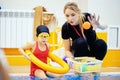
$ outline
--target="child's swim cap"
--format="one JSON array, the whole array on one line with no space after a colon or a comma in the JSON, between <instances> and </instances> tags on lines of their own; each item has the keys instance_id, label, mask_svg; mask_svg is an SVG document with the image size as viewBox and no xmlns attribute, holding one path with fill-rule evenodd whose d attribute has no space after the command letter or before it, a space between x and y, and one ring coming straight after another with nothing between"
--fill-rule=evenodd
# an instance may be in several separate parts
<instances>
[{"instance_id":1,"label":"child's swim cap","mask_svg":"<svg viewBox=\"0 0 120 80\"><path fill-rule=\"evenodd\" d=\"M45 32L49 34L49 30L47 26L43 25L39 25L36 30L36 35L37 37L40 33Z\"/></svg>"}]
</instances>

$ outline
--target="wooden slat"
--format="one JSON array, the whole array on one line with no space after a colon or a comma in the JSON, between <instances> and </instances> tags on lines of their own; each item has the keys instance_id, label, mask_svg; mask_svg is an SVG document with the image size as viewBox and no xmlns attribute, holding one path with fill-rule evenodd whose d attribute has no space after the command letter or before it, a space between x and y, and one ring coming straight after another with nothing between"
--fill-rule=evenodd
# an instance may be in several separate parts
<instances>
[{"instance_id":1,"label":"wooden slat","mask_svg":"<svg viewBox=\"0 0 120 80\"><path fill-rule=\"evenodd\" d=\"M6 56L9 66L29 66L30 65L30 61L26 59L23 55L8 55Z\"/></svg>"},{"instance_id":2,"label":"wooden slat","mask_svg":"<svg viewBox=\"0 0 120 80\"><path fill-rule=\"evenodd\" d=\"M18 49L19 48L3 48L3 50L6 56L7 55L21 55Z\"/></svg>"}]
</instances>

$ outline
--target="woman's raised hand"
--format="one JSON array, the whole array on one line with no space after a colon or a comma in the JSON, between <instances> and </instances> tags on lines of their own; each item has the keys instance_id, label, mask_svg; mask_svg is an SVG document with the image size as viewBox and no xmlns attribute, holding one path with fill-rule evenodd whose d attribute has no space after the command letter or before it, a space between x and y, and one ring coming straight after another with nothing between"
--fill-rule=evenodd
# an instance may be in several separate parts
<instances>
[{"instance_id":1,"label":"woman's raised hand","mask_svg":"<svg viewBox=\"0 0 120 80\"><path fill-rule=\"evenodd\" d=\"M97 30L95 29L100 25L99 20L100 16L99 16L96 18L95 12L93 15L89 16L88 15L88 19L93 28L93 30Z\"/></svg>"}]
</instances>

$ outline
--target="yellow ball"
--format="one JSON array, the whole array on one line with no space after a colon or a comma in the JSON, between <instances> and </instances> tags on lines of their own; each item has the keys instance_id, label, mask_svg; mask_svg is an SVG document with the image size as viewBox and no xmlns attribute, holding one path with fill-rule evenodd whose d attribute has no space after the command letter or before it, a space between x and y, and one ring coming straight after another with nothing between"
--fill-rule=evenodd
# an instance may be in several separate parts
<instances>
[{"instance_id":1,"label":"yellow ball","mask_svg":"<svg viewBox=\"0 0 120 80\"><path fill-rule=\"evenodd\" d=\"M90 27L90 23L87 21L83 23L82 27L85 29L89 29Z\"/></svg>"}]
</instances>

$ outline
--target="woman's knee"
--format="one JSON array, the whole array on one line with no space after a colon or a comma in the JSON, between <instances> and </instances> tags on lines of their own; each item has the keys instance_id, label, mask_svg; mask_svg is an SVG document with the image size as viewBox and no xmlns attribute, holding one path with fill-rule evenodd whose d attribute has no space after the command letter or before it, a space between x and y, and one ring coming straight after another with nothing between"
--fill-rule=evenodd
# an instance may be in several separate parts
<instances>
[{"instance_id":1,"label":"woman's knee","mask_svg":"<svg viewBox=\"0 0 120 80\"><path fill-rule=\"evenodd\" d=\"M88 49L88 45L86 40L84 39L79 38L75 40L72 45L72 52L74 55L75 56L87 56L89 52Z\"/></svg>"},{"instance_id":2,"label":"woman's knee","mask_svg":"<svg viewBox=\"0 0 120 80\"><path fill-rule=\"evenodd\" d=\"M93 52L94 53L96 58L100 60L103 60L104 56L105 57L107 50L107 45L105 41L101 39L98 39L95 43L94 47Z\"/></svg>"},{"instance_id":3,"label":"woman's knee","mask_svg":"<svg viewBox=\"0 0 120 80\"><path fill-rule=\"evenodd\" d=\"M82 50L89 48L88 47L87 41L81 38L79 38L75 40L72 45L72 50L79 50L77 49Z\"/></svg>"},{"instance_id":4,"label":"woman's knee","mask_svg":"<svg viewBox=\"0 0 120 80\"><path fill-rule=\"evenodd\" d=\"M78 45L78 47L83 46L88 46L87 41L85 39L79 38L75 40L74 41L72 45L73 46L77 47Z\"/></svg>"},{"instance_id":5,"label":"woman's knee","mask_svg":"<svg viewBox=\"0 0 120 80\"><path fill-rule=\"evenodd\" d=\"M101 39L99 39L95 41L95 45L94 45L98 50L105 51L107 50L107 45L105 41Z\"/></svg>"}]
</instances>

